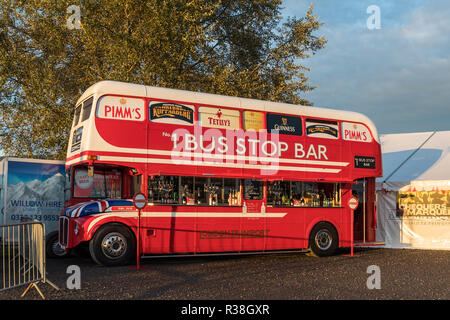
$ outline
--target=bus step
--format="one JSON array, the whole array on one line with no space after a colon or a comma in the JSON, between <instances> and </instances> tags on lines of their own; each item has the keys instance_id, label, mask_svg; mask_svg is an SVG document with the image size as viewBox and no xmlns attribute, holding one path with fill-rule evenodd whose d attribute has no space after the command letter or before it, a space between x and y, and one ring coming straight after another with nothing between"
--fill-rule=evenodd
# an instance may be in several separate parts
<instances>
[{"instance_id":1,"label":"bus step","mask_svg":"<svg viewBox=\"0 0 450 320\"><path fill-rule=\"evenodd\" d=\"M355 242L354 245L354 247L365 247L380 246L384 246L385 244L385 242Z\"/></svg>"},{"instance_id":2,"label":"bus step","mask_svg":"<svg viewBox=\"0 0 450 320\"><path fill-rule=\"evenodd\" d=\"M245 255L255 255L274 254L297 253L308 253L310 250L277 250L271 251L257 251L235 252L230 252L208 253L203 253L181 254L176 254L154 255L146 255L140 257L142 258L170 258L193 257L203 257L222 256Z\"/></svg>"}]
</instances>

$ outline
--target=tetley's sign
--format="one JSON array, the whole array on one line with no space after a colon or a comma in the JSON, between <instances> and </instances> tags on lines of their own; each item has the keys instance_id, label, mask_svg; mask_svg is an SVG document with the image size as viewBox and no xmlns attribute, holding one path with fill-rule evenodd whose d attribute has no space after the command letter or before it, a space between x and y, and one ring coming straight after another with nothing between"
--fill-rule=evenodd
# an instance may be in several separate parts
<instances>
[{"instance_id":1,"label":"tetley's sign","mask_svg":"<svg viewBox=\"0 0 450 320\"><path fill-rule=\"evenodd\" d=\"M230 129L235 130L239 129L240 125L240 113L238 110L234 110L217 108L204 107L200 107L199 112L200 126L205 127L223 129Z\"/></svg>"}]
</instances>

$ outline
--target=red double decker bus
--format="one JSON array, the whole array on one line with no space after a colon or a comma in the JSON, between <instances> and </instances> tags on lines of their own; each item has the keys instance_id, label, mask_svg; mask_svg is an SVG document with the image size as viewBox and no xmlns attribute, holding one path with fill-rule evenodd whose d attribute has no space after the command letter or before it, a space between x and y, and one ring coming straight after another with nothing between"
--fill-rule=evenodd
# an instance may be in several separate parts
<instances>
[{"instance_id":1,"label":"red double decker bus","mask_svg":"<svg viewBox=\"0 0 450 320\"><path fill-rule=\"evenodd\" d=\"M132 202L133 195L140 192L147 195L147 205L140 215L141 252L145 255L267 252L306 249L319 256L331 255L339 247L349 247L353 238L355 243L370 243L375 241L376 218L375 201L375 178L382 175L380 143L375 126L367 117L358 113L170 89L110 81L102 81L88 88L77 102L66 160L66 207L60 218L60 243L66 250L87 245L93 260L102 265L118 265L126 263L136 253L138 214ZM354 232L352 236L351 211L347 204L353 194L360 202L354 216Z\"/></svg>"}]
</instances>

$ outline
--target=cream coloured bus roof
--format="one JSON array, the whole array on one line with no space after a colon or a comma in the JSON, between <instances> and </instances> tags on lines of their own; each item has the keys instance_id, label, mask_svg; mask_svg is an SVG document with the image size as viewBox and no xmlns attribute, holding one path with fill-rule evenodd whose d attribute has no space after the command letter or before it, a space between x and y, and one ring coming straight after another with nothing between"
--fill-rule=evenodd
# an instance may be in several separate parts
<instances>
[{"instance_id":1,"label":"cream coloured bus roof","mask_svg":"<svg viewBox=\"0 0 450 320\"><path fill-rule=\"evenodd\" d=\"M374 139L380 143L377 130L372 121L366 116L360 113L348 111L316 107L312 107L251 99L226 96L221 95L204 93L175 89L171 89L114 81L100 81L87 89L78 100L76 105L90 96L95 94L97 98L106 94L112 94L162 99L180 101L199 104L215 105L225 107L240 108L248 110L263 111L269 112L300 115L304 116L347 121L363 123L371 130Z\"/></svg>"}]
</instances>

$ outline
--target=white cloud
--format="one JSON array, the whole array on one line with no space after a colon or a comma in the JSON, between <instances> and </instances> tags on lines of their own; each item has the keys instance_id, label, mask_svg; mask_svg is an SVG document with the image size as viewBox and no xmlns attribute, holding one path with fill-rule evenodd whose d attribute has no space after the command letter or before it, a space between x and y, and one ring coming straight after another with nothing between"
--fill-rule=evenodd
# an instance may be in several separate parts
<instances>
[{"instance_id":1,"label":"white cloud","mask_svg":"<svg viewBox=\"0 0 450 320\"><path fill-rule=\"evenodd\" d=\"M448 37L450 30L450 25L449 21L450 9L449 7L442 7L438 9L431 7L421 7L414 11L410 16L407 24L403 26L400 30L405 39L416 41L431 43L435 43L438 41L448 41Z\"/></svg>"}]
</instances>

